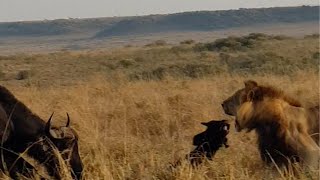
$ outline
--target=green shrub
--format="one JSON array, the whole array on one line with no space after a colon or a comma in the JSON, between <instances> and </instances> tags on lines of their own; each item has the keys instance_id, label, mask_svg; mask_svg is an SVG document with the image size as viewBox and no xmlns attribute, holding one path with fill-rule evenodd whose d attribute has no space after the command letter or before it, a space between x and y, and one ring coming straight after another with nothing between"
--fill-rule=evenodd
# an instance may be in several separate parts
<instances>
[{"instance_id":1,"label":"green shrub","mask_svg":"<svg viewBox=\"0 0 320 180\"><path fill-rule=\"evenodd\" d=\"M320 53L318 52L316 52L312 55L313 59L315 59L319 60L320 58Z\"/></svg>"},{"instance_id":2,"label":"green shrub","mask_svg":"<svg viewBox=\"0 0 320 180\"><path fill-rule=\"evenodd\" d=\"M194 46L194 50L197 51L239 51L248 50L249 48L253 48L260 45L262 41L269 40L281 40L288 39L288 37L284 36L274 36L268 35L261 33L252 33L250 34L242 37L232 36L225 38L218 39L213 42L205 43L199 43Z\"/></svg>"},{"instance_id":3,"label":"green shrub","mask_svg":"<svg viewBox=\"0 0 320 180\"><path fill-rule=\"evenodd\" d=\"M30 71L24 70L20 70L22 71L19 71L16 77L16 80L24 80L29 78L30 76Z\"/></svg>"},{"instance_id":4,"label":"green shrub","mask_svg":"<svg viewBox=\"0 0 320 180\"><path fill-rule=\"evenodd\" d=\"M193 46L193 50L196 51L200 51L198 52L204 51L208 51L209 50L207 46L208 43L197 43Z\"/></svg>"},{"instance_id":5,"label":"green shrub","mask_svg":"<svg viewBox=\"0 0 320 180\"><path fill-rule=\"evenodd\" d=\"M185 40L179 43L182 44L180 45L187 44L188 45L196 43L195 42L195 41L191 39L187 40Z\"/></svg>"},{"instance_id":6,"label":"green shrub","mask_svg":"<svg viewBox=\"0 0 320 180\"><path fill-rule=\"evenodd\" d=\"M133 65L134 65L134 61L129 59L124 59L119 61L119 65L122 67L127 68Z\"/></svg>"},{"instance_id":7,"label":"green shrub","mask_svg":"<svg viewBox=\"0 0 320 180\"><path fill-rule=\"evenodd\" d=\"M163 46L167 45L167 42L164 40L157 40L153 42L144 46L148 47L152 47Z\"/></svg>"},{"instance_id":8,"label":"green shrub","mask_svg":"<svg viewBox=\"0 0 320 180\"><path fill-rule=\"evenodd\" d=\"M129 79L132 80L161 80L165 77L166 73L166 69L163 67L159 67L155 69L150 71L135 72L129 75Z\"/></svg>"},{"instance_id":9,"label":"green shrub","mask_svg":"<svg viewBox=\"0 0 320 180\"><path fill-rule=\"evenodd\" d=\"M5 73L0 70L0 80L4 80L5 77Z\"/></svg>"},{"instance_id":10,"label":"green shrub","mask_svg":"<svg viewBox=\"0 0 320 180\"><path fill-rule=\"evenodd\" d=\"M306 39L312 39L319 38L320 36L320 34L318 33L314 33L316 34L306 35L303 37Z\"/></svg>"},{"instance_id":11,"label":"green shrub","mask_svg":"<svg viewBox=\"0 0 320 180\"><path fill-rule=\"evenodd\" d=\"M177 54L180 53L184 53L190 51L190 48L186 46L180 45L176 46L173 46L170 50L170 52Z\"/></svg>"},{"instance_id":12,"label":"green shrub","mask_svg":"<svg viewBox=\"0 0 320 180\"><path fill-rule=\"evenodd\" d=\"M8 60L10 58L8 56L4 56L0 55L0 60Z\"/></svg>"}]
</instances>

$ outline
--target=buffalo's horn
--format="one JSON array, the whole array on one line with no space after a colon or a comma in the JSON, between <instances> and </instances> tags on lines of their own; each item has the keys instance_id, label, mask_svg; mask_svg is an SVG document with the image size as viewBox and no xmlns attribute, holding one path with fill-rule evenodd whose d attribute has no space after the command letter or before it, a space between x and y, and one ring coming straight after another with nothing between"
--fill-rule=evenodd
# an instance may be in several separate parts
<instances>
[{"instance_id":1,"label":"buffalo's horn","mask_svg":"<svg viewBox=\"0 0 320 180\"><path fill-rule=\"evenodd\" d=\"M54 114L54 111L49 118L46 124L45 128L45 132L48 133L49 133L51 126L51 120Z\"/></svg>"},{"instance_id":2,"label":"buffalo's horn","mask_svg":"<svg viewBox=\"0 0 320 180\"><path fill-rule=\"evenodd\" d=\"M66 127L69 127L70 123L70 117L68 113L66 113L67 115L67 122Z\"/></svg>"}]
</instances>

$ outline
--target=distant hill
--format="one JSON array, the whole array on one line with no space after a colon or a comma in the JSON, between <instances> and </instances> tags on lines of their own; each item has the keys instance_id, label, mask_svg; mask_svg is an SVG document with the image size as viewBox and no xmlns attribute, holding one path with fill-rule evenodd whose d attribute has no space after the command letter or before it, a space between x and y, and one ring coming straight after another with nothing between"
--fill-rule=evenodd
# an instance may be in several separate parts
<instances>
[{"instance_id":1,"label":"distant hill","mask_svg":"<svg viewBox=\"0 0 320 180\"><path fill-rule=\"evenodd\" d=\"M125 17L111 17L109 18L101 18L79 19L59 19L55 20L35 21L13 22L4 23L0 23L0 37L7 36L39 36L62 35L78 33L88 33L92 32L95 33L100 30L111 26L125 18Z\"/></svg>"},{"instance_id":2,"label":"distant hill","mask_svg":"<svg viewBox=\"0 0 320 180\"><path fill-rule=\"evenodd\" d=\"M95 37L105 37L117 35L117 36L133 34L139 34L159 32L182 31L195 31L193 30L204 31L235 27L248 26L256 24L277 23L291 23L309 21L319 21L319 7L304 6L302 7L292 7L249 9L230 10L222 11L208 11L190 12L166 15L153 15L141 17L137 17L127 20L123 20L97 33Z\"/></svg>"},{"instance_id":3,"label":"distant hill","mask_svg":"<svg viewBox=\"0 0 320 180\"><path fill-rule=\"evenodd\" d=\"M207 31L227 28L247 26L258 24L279 23L292 23L314 21L319 21L319 6L303 6L299 7L280 7L270 8L248 9L213 11L203 11L179 13L166 15L157 15L126 17L100 18L86 19L65 19L49 21L11 22L13 23L0 23L0 37L21 36L43 36L64 35L82 33L88 34L88 36L99 38L114 36L133 35L163 32L192 31Z\"/></svg>"}]
</instances>

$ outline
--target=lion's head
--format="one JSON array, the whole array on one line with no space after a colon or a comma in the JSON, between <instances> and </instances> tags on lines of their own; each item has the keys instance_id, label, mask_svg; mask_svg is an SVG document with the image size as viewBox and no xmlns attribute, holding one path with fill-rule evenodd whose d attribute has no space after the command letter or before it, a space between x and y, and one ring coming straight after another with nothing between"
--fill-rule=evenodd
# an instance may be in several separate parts
<instances>
[{"instance_id":1,"label":"lion's head","mask_svg":"<svg viewBox=\"0 0 320 180\"><path fill-rule=\"evenodd\" d=\"M244 82L245 86L245 87L238 90L231 96L225 100L224 100L222 104L221 104L223 108L225 113L229 115L236 116L237 111L239 107L245 100L246 99L244 99L248 91L253 88L258 86L258 85L255 81L249 80Z\"/></svg>"},{"instance_id":2,"label":"lion's head","mask_svg":"<svg viewBox=\"0 0 320 180\"><path fill-rule=\"evenodd\" d=\"M264 86L258 85L257 81L250 80L248 80L244 82L244 87L238 90L231 96L225 100L224 100L222 104L221 104L225 113L229 115L236 116L239 107L244 103L250 101L251 98L256 98L254 99L258 100L257 98L269 97L273 97L277 98L282 99L287 102L291 105L298 107L301 107L301 103L298 101L292 98L287 96L281 91L269 86ZM253 97L248 97L251 96Z\"/></svg>"}]
</instances>

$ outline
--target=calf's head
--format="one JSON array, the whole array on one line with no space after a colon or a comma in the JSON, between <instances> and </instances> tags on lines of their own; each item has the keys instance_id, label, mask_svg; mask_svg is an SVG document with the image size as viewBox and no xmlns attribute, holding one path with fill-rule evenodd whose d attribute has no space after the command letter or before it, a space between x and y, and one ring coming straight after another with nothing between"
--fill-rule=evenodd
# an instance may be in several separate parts
<instances>
[{"instance_id":1,"label":"calf's head","mask_svg":"<svg viewBox=\"0 0 320 180\"><path fill-rule=\"evenodd\" d=\"M198 146L209 145L209 148L211 148L215 149L221 147L223 144L227 146L226 143L226 137L229 132L230 126L227 122L227 120L215 121L214 119L213 121L207 122L202 122L201 124L205 125L207 128L205 131L194 136L193 141L193 145Z\"/></svg>"},{"instance_id":2,"label":"calf's head","mask_svg":"<svg viewBox=\"0 0 320 180\"><path fill-rule=\"evenodd\" d=\"M71 167L73 172L72 173L73 178L80 179L82 174L83 169L83 165L79 154L78 145L78 136L75 130L70 127L70 118L68 114L67 115L67 121L66 126L60 127L52 127L51 125L51 121L53 114L52 114L46 124L45 129L45 133L46 135L52 142L59 151L61 153L62 157L65 161Z\"/></svg>"}]
</instances>

